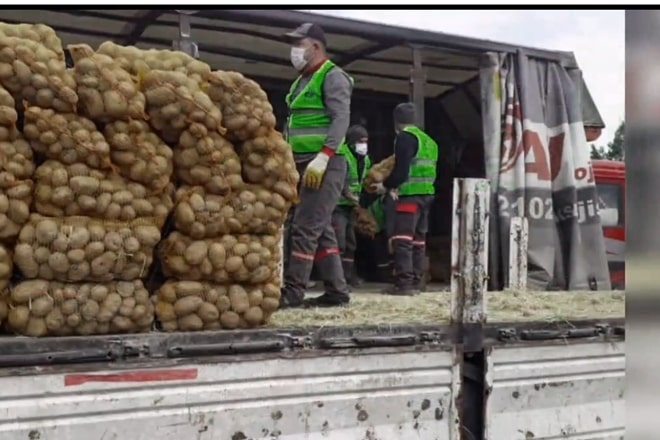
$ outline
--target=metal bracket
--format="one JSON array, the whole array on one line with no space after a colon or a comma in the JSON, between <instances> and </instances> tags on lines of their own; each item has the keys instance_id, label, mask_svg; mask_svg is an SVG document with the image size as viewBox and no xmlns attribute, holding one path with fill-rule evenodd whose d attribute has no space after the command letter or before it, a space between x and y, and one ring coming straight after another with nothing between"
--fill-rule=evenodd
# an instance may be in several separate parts
<instances>
[{"instance_id":1,"label":"metal bracket","mask_svg":"<svg viewBox=\"0 0 660 440\"><path fill-rule=\"evenodd\" d=\"M195 58L199 58L199 51L197 43L192 40L191 33L190 17L199 11L193 10L176 10L179 15L179 39L173 41L173 46L174 50L179 50Z\"/></svg>"}]
</instances>

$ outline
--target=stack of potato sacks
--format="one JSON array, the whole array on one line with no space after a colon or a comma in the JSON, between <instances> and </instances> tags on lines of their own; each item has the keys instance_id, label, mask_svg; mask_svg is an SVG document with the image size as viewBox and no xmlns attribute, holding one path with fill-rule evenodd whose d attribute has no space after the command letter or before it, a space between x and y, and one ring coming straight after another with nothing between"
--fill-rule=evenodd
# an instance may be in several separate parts
<instances>
[{"instance_id":1,"label":"stack of potato sacks","mask_svg":"<svg viewBox=\"0 0 660 440\"><path fill-rule=\"evenodd\" d=\"M115 58L116 63L140 78L150 124L174 151L174 172L177 182L174 216L174 229L161 244L158 252L167 281L160 287L155 298L157 319L165 331L189 331L254 327L263 324L279 305L280 288L279 267L281 260L279 245L281 227L295 197L298 178L290 148L275 128L275 119L266 95L256 83L234 72L212 72L207 65L179 52L146 50L105 43L97 51Z\"/></svg>"},{"instance_id":2,"label":"stack of potato sacks","mask_svg":"<svg viewBox=\"0 0 660 440\"><path fill-rule=\"evenodd\" d=\"M12 287L9 297L8 329L29 336L58 335L81 335L149 331L154 319L154 308L142 280L147 275L153 259L154 250L161 237L160 230L173 206L170 178L172 170L172 152L151 130L146 121L144 99L135 80L108 58L95 54L87 45L71 48L76 65L73 70L66 70L61 45L52 31L43 26L28 26L16 31L14 37L3 35L0 39L0 69L3 73L0 80L24 111L23 135L42 162L33 174L34 185L32 212L20 231L14 250L14 262L25 280Z\"/></svg>"}]
</instances>

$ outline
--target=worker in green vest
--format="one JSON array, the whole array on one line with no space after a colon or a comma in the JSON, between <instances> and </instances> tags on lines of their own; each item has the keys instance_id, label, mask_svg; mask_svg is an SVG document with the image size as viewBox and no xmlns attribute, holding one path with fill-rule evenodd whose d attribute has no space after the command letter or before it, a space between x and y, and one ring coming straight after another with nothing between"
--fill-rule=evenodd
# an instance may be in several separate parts
<instances>
[{"instance_id":1,"label":"worker in green vest","mask_svg":"<svg viewBox=\"0 0 660 440\"><path fill-rule=\"evenodd\" d=\"M351 287L358 287L359 281L354 266L356 243L354 214L359 202L362 191L362 183L371 166L371 162L368 153L368 134L366 128L360 125L353 125L347 130L346 141L340 148L343 156L347 162L347 170L345 183L340 200L332 215L332 224L335 231L340 252L345 279Z\"/></svg>"},{"instance_id":2,"label":"worker in green vest","mask_svg":"<svg viewBox=\"0 0 660 440\"><path fill-rule=\"evenodd\" d=\"M394 220L391 224L391 230L388 234L394 257L394 283L382 292L391 295L413 295L419 293L424 275L426 237L430 208L434 199L438 148L437 143L421 129L415 126L416 117L414 104L410 103L403 103L394 108L394 119L396 135L394 148L395 164L392 172L384 182L375 185L370 189L379 194L387 194L386 200L393 205L393 209L385 212L393 212Z\"/></svg>"},{"instance_id":3,"label":"worker in green vest","mask_svg":"<svg viewBox=\"0 0 660 440\"><path fill-rule=\"evenodd\" d=\"M299 203L292 214L288 230L288 259L285 269L280 306L284 308L293 307L333 307L349 303L349 289L343 273L338 245L331 221L332 214L340 198L348 165L340 150L350 123L350 106L353 83L352 79L328 58L326 52L326 38L320 26L310 23L305 23L285 36L292 45L290 56L292 65L299 73L286 98L289 113L285 134L288 142L291 146L298 171L302 177L299 193ZM326 292L319 297L305 300L305 293L314 263L317 267Z\"/></svg>"}]
</instances>

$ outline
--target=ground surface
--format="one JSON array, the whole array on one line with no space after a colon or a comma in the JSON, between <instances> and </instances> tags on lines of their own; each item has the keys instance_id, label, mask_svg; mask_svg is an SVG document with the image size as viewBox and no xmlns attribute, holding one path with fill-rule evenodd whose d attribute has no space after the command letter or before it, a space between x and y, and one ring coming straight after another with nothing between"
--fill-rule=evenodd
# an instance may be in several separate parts
<instances>
[{"instance_id":1,"label":"ground surface","mask_svg":"<svg viewBox=\"0 0 660 440\"><path fill-rule=\"evenodd\" d=\"M383 285L369 284L354 291L350 305L346 307L326 309L298 309L278 311L272 316L268 326L273 327L298 326L331 326L354 325L396 324L435 324L448 322L450 310L450 293L446 287L431 285L429 291L414 297L394 297L378 294ZM543 321L551 322L586 319L621 318L625 316L625 292L610 291L600 292L530 292L505 291L487 293L488 313L488 322ZM319 289L313 289L311 296L318 294Z\"/></svg>"}]
</instances>

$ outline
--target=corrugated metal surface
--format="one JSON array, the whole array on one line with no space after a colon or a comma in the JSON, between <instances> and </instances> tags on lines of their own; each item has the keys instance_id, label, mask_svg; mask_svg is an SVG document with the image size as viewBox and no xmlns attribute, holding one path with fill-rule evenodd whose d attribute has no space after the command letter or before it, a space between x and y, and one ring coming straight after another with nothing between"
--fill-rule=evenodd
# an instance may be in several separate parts
<instances>
[{"instance_id":1,"label":"corrugated metal surface","mask_svg":"<svg viewBox=\"0 0 660 440\"><path fill-rule=\"evenodd\" d=\"M374 349L355 351L338 351L331 354L248 358L239 362L219 361L168 366L166 359L157 367L60 374L0 377L0 439L59 440L157 440L335 439L449 439L452 358L451 352L419 349Z\"/></svg>"},{"instance_id":2,"label":"corrugated metal surface","mask_svg":"<svg viewBox=\"0 0 660 440\"><path fill-rule=\"evenodd\" d=\"M510 347L494 347L488 358L487 386L492 387L486 406L486 438L491 440L570 439L590 440L601 439L624 439L625 413L624 391L625 387L625 342L606 342L575 344L561 343L555 345Z\"/></svg>"}]
</instances>

